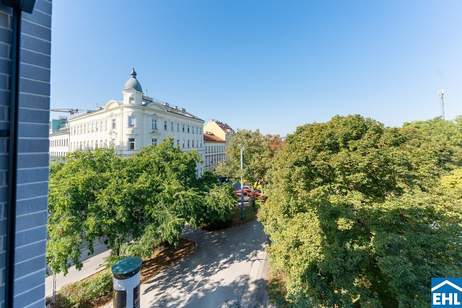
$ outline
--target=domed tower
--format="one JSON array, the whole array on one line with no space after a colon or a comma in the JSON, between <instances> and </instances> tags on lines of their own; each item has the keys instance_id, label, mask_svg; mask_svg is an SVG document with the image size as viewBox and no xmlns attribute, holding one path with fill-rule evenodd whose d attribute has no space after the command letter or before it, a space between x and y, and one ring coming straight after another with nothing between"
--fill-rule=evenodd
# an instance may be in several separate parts
<instances>
[{"instance_id":1,"label":"domed tower","mask_svg":"<svg viewBox=\"0 0 462 308\"><path fill-rule=\"evenodd\" d=\"M130 78L126 81L123 90L123 103L126 104L140 104L142 103L142 99L143 93L142 87L136 76L138 75L133 67L129 77Z\"/></svg>"}]
</instances>

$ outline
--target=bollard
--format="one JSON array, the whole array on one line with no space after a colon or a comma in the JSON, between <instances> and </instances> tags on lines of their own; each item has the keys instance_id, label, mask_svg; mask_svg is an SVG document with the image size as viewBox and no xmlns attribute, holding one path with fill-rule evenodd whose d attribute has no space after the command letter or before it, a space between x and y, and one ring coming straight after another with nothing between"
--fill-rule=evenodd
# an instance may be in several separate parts
<instances>
[{"instance_id":1,"label":"bollard","mask_svg":"<svg viewBox=\"0 0 462 308\"><path fill-rule=\"evenodd\" d=\"M140 308L140 280L141 276L140 272L142 264L141 258L137 257L128 257L119 261L112 266L113 282L114 293L113 296L113 308Z\"/></svg>"}]
</instances>

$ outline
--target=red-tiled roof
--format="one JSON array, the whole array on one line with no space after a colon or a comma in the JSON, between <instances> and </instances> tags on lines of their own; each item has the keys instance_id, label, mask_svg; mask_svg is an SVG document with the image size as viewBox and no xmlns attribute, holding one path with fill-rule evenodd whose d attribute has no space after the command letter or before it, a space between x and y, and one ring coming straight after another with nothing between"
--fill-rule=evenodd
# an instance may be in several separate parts
<instances>
[{"instance_id":1,"label":"red-tiled roof","mask_svg":"<svg viewBox=\"0 0 462 308\"><path fill-rule=\"evenodd\" d=\"M218 137L212 134L207 133L203 135L205 143L206 142L216 142L225 143L225 141Z\"/></svg>"}]
</instances>

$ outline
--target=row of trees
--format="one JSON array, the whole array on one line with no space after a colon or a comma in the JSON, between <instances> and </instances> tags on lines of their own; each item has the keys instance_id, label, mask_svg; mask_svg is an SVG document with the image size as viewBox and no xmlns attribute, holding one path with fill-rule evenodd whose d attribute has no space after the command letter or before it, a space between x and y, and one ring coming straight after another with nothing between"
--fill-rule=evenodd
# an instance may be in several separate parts
<instances>
[{"instance_id":1,"label":"row of trees","mask_svg":"<svg viewBox=\"0 0 462 308\"><path fill-rule=\"evenodd\" d=\"M244 172L243 176L245 180L251 183L260 182L265 182L267 173L270 168L276 152L282 147L283 141L278 135L264 135L258 130L254 131L246 130L240 130L233 135L227 146L226 160L217 166L216 171L218 175L233 179L237 179L241 177L240 164L240 148L244 147L244 154L243 158L244 164Z\"/></svg>"},{"instance_id":2,"label":"row of trees","mask_svg":"<svg viewBox=\"0 0 462 308\"><path fill-rule=\"evenodd\" d=\"M230 219L235 201L230 187L218 185L214 177L208 174L200 178L196 178L196 165L200 158L196 152L184 152L174 147L172 140L168 140L157 146L147 147L137 154L126 158L116 156L112 150L99 150L88 152L76 152L69 154L65 163L53 165L50 176L48 239L47 248L47 260L50 267L54 272L67 272L68 265L72 263L80 267L81 248L86 246L92 254L94 241L102 238L115 256L133 254L144 256L150 255L154 246L164 243L173 244L177 243L186 225L197 227Z\"/></svg>"},{"instance_id":3,"label":"row of trees","mask_svg":"<svg viewBox=\"0 0 462 308\"><path fill-rule=\"evenodd\" d=\"M268 182L268 199L261 209L260 218L271 240L270 255L272 267L285 277L288 304L301 307L421 307L428 306L430 298L430 277L462 276L462 168L462 127L460 122L450 122L439 119L406 124L400 128L388 128L376 121L358 116L336 116L326 123L309 124L300 127L288 137L285 144L277 154L267 176Z\"/></svg>"}]
</instances>

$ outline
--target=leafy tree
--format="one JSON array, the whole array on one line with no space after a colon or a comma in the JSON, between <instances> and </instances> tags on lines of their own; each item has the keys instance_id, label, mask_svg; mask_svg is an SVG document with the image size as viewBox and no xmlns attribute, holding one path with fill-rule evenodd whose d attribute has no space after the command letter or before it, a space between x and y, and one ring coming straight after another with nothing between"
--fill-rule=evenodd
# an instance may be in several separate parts
<instances>
[{"instance_id":1,"label":"leafy tree","mask_svg":"<svg viewBox=\"0 0 462 308\"><path fill-rule=\"evenodd\" d=\"M429 280L431 276L460 275L462 250L460 243L461 194L450 183L461 174L455 173L449 178L438 179L457 163L455 151L447 152L447 145L418 125L399 128L386 128L379 122L359 116L333 117L329 122L304 125L286 139L286 144L278 154L269 175L268 201L262 205L260 217L271 239L270 256L273 267L284 273L287 279L287 298L290 304L302 307L313 306L418 307L425 306L429 298Z\"/></svg>"},{"instance_id":2,"label":"leafy tree","mask_svg":"<svg viewBox=\"0 0 462 308\"><path fill-rule=\"evenodd\" d=\"M240 130L233 135L227 146L226 161L218 165L216 169L217 174L230 178L239 179L241 175L240 166L240 150L242 146L244 149L243 161L244 163L244 179L252 183L259 181L264 181L268 170L271 165L271 161L276 153L282 146L282 139L277 135L271 135L265 136L258 131Z\"/></svg>"},{"instance_id":3,"label":"leafy tree","mask_svg":"<svg viewBox=\"0 0 462 308\"><path fill-rule=\"evenodd\" d=\"M86 244L92 253L92 245L95 239L104 239L115 257L126 254L150 255L154 246L165 243L173 245L177 243L186 225L197 227L222 219L230 215L234 205L232 192L226 187L211 183L210 176L200 180L196 176L196 165L200 158L197 152L184 152L175 147L172 140L167 140L160 145L145 148L137 154L127 158L117 157L112 151L106 150L72 153L62 167L50 176L50 193L49 240L47 250L48 263L54 272L65 271L71 262L80 267L80 248Z\"/></svg>"},{"instance_id":4,"label":"leafy tree","mask_svg":"<svg viewBox=\"0 0 462 308\"><path fill-rule=\"evenodd\" d=\"M66 271L70 261L80 267L80 248L86 244L92 252L92 240L96 236L87 230L87 219L90 214L90 209L96 206L99 191L105 188L112 174L112 163L119 159L110 151L99 150L94 152L77 152L69 154L67 162L51 173L49 184L49 211L48 226L47 257L48 263L54 272ZM104 223L103 216L98 223Z\"/></svg>"}]
</instances>

